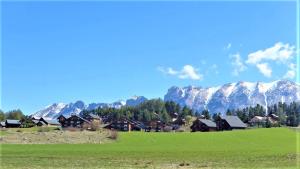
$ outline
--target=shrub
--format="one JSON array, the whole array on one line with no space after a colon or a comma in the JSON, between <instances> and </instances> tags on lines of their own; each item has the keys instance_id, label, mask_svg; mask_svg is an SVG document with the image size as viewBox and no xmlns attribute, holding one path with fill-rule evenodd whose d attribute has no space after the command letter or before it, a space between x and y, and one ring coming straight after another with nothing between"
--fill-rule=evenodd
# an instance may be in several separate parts
<instances>
[{"instance_id":1,"label":"shrub","mask_svg":"<svg viewBox=\"0 0 300 169\"><path fill-rule=\"evenodd\" d=\"M82 130L87 130L91 127L89 123L85 122L84 122L82 126Z\"/></svg>"},{"instance_id":2,"label":"shrub","mask_svg":"<svg viewBox=\"0 0 300 169\"><path fill-rule=\"evenodd\" d=\"M23 130L20 129L16 130L16 132L23 132L21 131Z\"/></svg>"},{"instance_id":3,"label":"shrub","mask_svg":"<svg viewBox=\"0 0 300 169\"><path fill-rule=\"evenodd\" d=\"M108 138L114 140L116 140L118 137L118 132L115 130L110 130L110 132Z\"/></svg>"},{"instance_id":4,"label":"shrub","mask_svg":"<svg viewBox=\"0 0 300 169\"><path fill-rule=\"evenodd\" d=\"M90 130L93 131L98 131L100 128L100 122L98 121L92 121L90 127L91 125Z\"/></svg>"}]
</instances>

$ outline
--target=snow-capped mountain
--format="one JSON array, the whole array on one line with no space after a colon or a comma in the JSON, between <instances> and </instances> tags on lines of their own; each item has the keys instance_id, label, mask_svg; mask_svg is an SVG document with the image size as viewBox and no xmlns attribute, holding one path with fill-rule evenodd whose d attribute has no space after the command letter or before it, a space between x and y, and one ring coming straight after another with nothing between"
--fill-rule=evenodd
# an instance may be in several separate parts
<instances>
[{"instance_id":1,"label":"snow-capped mountain","mask_svg":"<svg viewBox=\"0 0 300 169\"><path fill-rule=\"evenodd\" d=\"M136 106L140 104L145 101L147 101L147 98L143 96L133 96L132 98L127 100L126 103L127 106Z\"/></svg>"},{"instance_id":2,"label":"snow-capped mountain","mask_svg":"<svg viewBox=\"0 0 300 169\"><path fill-rule=\"evenodd\" d=\"M146 100L147 100L145 97L141 96L134 96L134 97L125 101L121 100L111 103L91 103L87 105L82 101L77 101L74 103L65 104L63 103L55 103L51 105L50 105L43 109L31 115L36 118L40 118L42 117L46 119L55 119L61 115L66 115L68 116L72 114L78 114L84 110L91 110L99 108L103 108L108 107L120 109L123 106L128 105L125 103L127 103L131 106L137 105L141 103Z\"/></svg>"},{"instance_id":3,"label":"snow-capped mountain","mask_svg":"<svg viewBox=\"0 0 300 169\"><path fill-rule=\"evenodd\" d=\"M63 103L55 103L46 107L45 108L45 109L39 111L31 115L34 117L37 118L44 117L46 119L52 119L52 117L60 113L67 105Z\"/></svg>"},{"instance_id":4,"label":"snow-capped mountain","mask_svg":"<svg viewBox=\"0 0 300 169\"><path fill-rule=\"evenodd\" d=\"M187 106L195 110L200 111L207 109L212 113L218 113L216 112L224 113L227 109L231 109L244 108L250 106L254 106L258 104L265 106L275 104L279 102L284 102L289 103L293 101L300 101L300 85L288 80L273 81L275 82L266 83L258 82L254 83L248 82L228 83L218 87L210 87L206 88L190 86L181 88L175 86L170 88L164 98L165 101L173 101L183 106Z\"/></svg>"},{"instance_id":5,"label":"snow-capped mountain","mask_svg":"<svg viewBox=\"0 0 300 169\"><path fill-rule=\"evenodd\" d=\"M188 86L183 88L174 86L170 88L164 98L165 101L173 101L183 106L187 106L195 110L200 111L207 109L212 113L223 113L228 109L244 108L250 106L254 106L258 104L265 106L275 104L279 102L284 102L289 103L293 101L300 101L300 85L288 80L280 80L268 83L258 82L253 83L251 82L241 82L224 84L224 85L216 87L209 87L205 88L201 87ZM31 115L37 118L43 117L47 119L56 119L60 114L65 115L78 114L83 110L92 110L98 108L112 107L113 108L120 108L123 106L135 106L147 100L147 98L140 96L135 96L125 101L121 100L113 103L91 103L86 105L84 102L80 101L73 103L66 104L62 103L55 103Z\"/></svg>"}]
</instances>

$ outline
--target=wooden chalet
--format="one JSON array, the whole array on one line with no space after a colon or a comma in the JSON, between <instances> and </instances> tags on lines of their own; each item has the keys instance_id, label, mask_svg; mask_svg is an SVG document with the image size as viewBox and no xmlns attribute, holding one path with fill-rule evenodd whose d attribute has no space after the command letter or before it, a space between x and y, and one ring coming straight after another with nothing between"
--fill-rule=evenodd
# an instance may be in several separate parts
<instances>
[{"instance_id":1,"label":"wooden chalet","mask_svg":"<svg viewBox=\"0 0 300 169\"><path fill-rule=\"evenodd\" d=\"M8 128L18 128L22 125L21 124L20 120L16 120L8 119L5 121L5 127Z\"/></svg>"},{"instance_id":2,"label":"wooden chalet","mask_svg":"<svg viewBox=\"0 0 300 169\"><path fill-rule=\"evenodd\" d=\"M47 124L46 123L42 121L38 121L36 124L36 126L42 127L43 126L47 126Z\"/></svg>"},{"instance_id":3,"label":"wooden chalet","mask_svg":"<svg viewBox=\"0 0 300 169\"><path fill-rule=\"evenodd\" d=\"M199 119L196 119L193 123L191 127L190 127L192 132L200 131L204 132L209 131L216 131L217 127L215 122L211 121L212 120L203 119L197 118Z\"/></svg>"},{"instance_id":4,"label":"wooden chalet","mask_svg":"<svg viewBox=\"0 0 300 169\"><path fill-rule=\"evenodd\" d=\"M220 117L217 121L216 123L217 125L217 130L225 130L242 129L246 129L247 127L247 125L241 121L239 117L235 116L222 116L224 117Z\"/></svg>"},{"instance_id":5,"label":"wooden chalet","mask_svg":"<svg viewBox=\"0 0 300 169\"><path fill-rule=\"evenodd\" d=\"M271 114L266 117L260 116L254 116L249 122L250 126L255 126L260 127L260 126L264 127L266 124L268 122L273 125L278 124L279 122L279 118L278 116L274 114Z\"/></svg>"},{"instance_id":6,"label":"wooden chalet","mask_svg":"<svg viewBox=\"0 0 300 169\"><path fill-rule=\"evenodd\" d=\"M85 116L84 115L84 119L85 119L91 122L96 121L97 122L101 122L101 118L97 115L91 113L89 114Z\"/></svg>"},{"instance_id":7,"label":"wooden chalet","mask_svg":"<svg viewBox=\"0 0 300 169\"><path fill-rule=\"evenodd\" d=\"M153 131L158 132L162 131L162 129L166 126L159 120L153 120L149 122L148 122L145 127L145 131L148 132Z\"/></svg>"},{"instance_id":8,"label":"wooden chalet","mask_svg":"<svg viewBox=\"0 0 300 169\"><path fill-rule=\"evenodd\" d=\"M250 126L258 126L256 127L264 126L266 124L267 118L268 117L258 116L254 116L249 122Z\"/></svg>"},{"instance_id":9,"label":"wooden chalet","mask_svg":"<svg viewBox=\"0 0 300 169\"><path fill-rule=\"evenodd\" d=\"M274 124L279 123L279 116L278 116L274 114L270 114L268 117L269 122L272 124Z\"/></svg>"},{"instance_id":10,"label":"wooden chalet","mask_svg":"<svg viewBox=\"0 0 300 169\"><path fill-rule=\"evenodd\" d=\"M122 120L114 121L105 126L104 128L109 129L121 131L141 131L146 128L145 127L143 123L137 121L125 119Z\"/></svg>"},{"instance_id":11,"label":"wooden chalet","mask_svg":"<svg viewBox=\"0 0 300 169\"><path fill-rule=\"evenodd\" d=\"M39 120L31 119L32 122L37 126L38 126Z\"/></svg>"},{"instance_id":12,"label":"wooden chalet","mask_svg":"<svg viewBox=\"0 0 300 169\"><path fill-rule=\"evenodd\" d=\"M177 125L181 126L186 124L186 120L183 118L178 117L177 119L173 119L172 123Z\"/></svg>"},{"instance_id":13,"label":"wooden chalet","mask_svg":"<svg viewBox=\"0 0 300 169\"><path fill-rule=\"evenodd\" d=\"M85 123L90 124L91 122L85 119L78 115L74 114L75 115L68 116L60 115L58 118L59 123L60 123L63 128L69 128L67 127L74 128L82 128Z\"/></svg>"}]
</instances>

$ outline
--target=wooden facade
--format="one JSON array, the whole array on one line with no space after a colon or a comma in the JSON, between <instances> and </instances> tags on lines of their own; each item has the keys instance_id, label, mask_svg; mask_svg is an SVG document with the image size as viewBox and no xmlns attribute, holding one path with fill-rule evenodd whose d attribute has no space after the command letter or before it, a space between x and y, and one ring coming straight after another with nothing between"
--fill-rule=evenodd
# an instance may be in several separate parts
<instances>
[{"instance_id":1,"label":"wooden facade","mask_svg":"<svg viewBox=\"0 0 300 169\"><path fill-rule=\"evenodd\" d=\"M145 131L148 132L152 131L159 132L163 130L161 129L163 129L165 125L159 120L153 120L149 122L148 122L145 127Z\"/></svg>"},{"instance_id":2,"label":"wooden facade","mask_svg":"<svg viewBox=\"0 0 300 169\"><path fill-rule=\"evenodd\" d=\"M121 131L140 131L144 129L145 128L144 125L140 122L135 121L131 120L124 119L122 120L114 121L104 127L104 128L116 130Z\"/></svg>"},{"instance_id":3,"label":"wooden facade","mask_svg":"<svg viewBox=\"0 0 300 169\"><path fill-rule=\"evenodd\" d=\"M93 114L87 114L89 115L85 115L84 118L85 119L90 122L94 122L92 121L100 123L101 122L101 118L97 115Z\"/></svg>"},{"instance_id":4,"label":"wooden facade","mask_svg":"<svg viewBox=\"0 0 300 169\"><path fill-rule=\"evenodd\" d=\"M237 116L223 116L225 117L221 117L216 121L217 129L218 130L225 130L242 129L246 129L247 127L247 125L240 120Z\"/></svg>"},{"instance_id":5,"label":"wooden facade","mask_svg":"<svg viewBox=\"0 0 300 169\"><path fill-rule=\"evenodd\" d=\"M38 126L46 126L44 125L52 127L58 127L62 125L56 120L49 120L42 118L40 118L38 124Z\"/></svg>"},{"instance_id":6,"label":"wooden facade","mask_svg":"<svg viewBox=\"0 0 300 169\"><path fill-rule=\"evenodd\" d=\"M216 131L217 127L216 128L216 123L213 122L213 121L205 119L196 119L193 123L191 127L190 127L192 132L200 131L204 132L209 131Z\"/></svg>"},{"instance_id":7,"label":"wooden facade","mask_svg":"<svg viewBox=\"0 0 300 169\"><path fill-rule=\"evenodd\" d=\"M83 118L78 115L64 116L62 115L58 117L58 120L62 127L65 128L82 128L85 123L90 124L91 122Z\"/></svg>"},{"instance_id":8,"label":"wooden facade","mask_svg":"<svg viewBox=\"0 0 300 169\"><path fill-rule=\"evenodd\" d=\"M17 128L21 127L21 122L19 120L15 120L7 119L5 122L5 127L8 128Z\"/></svg>"}]
</instances>

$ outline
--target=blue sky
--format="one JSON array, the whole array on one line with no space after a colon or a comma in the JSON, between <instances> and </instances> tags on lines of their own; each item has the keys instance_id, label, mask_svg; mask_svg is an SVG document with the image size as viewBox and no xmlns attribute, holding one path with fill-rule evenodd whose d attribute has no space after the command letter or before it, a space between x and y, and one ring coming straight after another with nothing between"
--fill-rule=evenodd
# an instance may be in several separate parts
<instances>
[{"instance_id":1,"label":"blue sky","mask_svg":"<svg viewBox=\"0 0 300 169\"><path fill-rule=\"evenodd\" d=\"M163 97L169 87L193 85L198 86L217 86L225 83L239 81L262 81L267 82L284 78L295 79L296 63L295 51L296 41L296 2L290 2L75 2L2 2L2 89L1 108L5 111L18 108L29 114L55 102L73 102L77 100L82 100L87 103L94 102L111 102L121 99L125 99L135 95L141 95L151 98Z\"/></svg>"}]
</instances>

